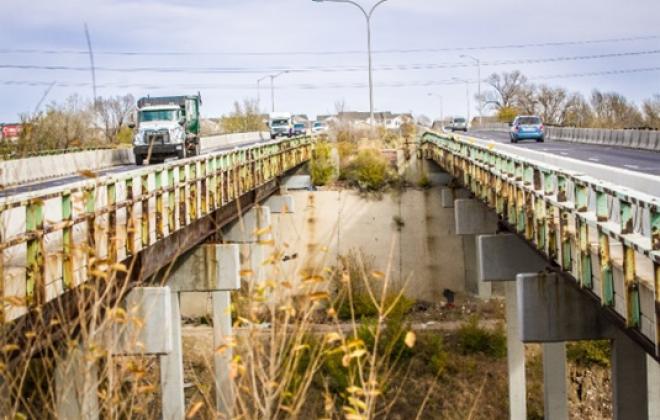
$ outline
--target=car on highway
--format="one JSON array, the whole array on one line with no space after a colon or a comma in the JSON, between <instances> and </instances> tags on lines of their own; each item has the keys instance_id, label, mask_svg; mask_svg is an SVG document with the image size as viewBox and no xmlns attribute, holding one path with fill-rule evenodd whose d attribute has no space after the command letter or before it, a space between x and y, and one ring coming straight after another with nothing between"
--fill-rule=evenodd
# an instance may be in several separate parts
<instances>
[{"instance_id":1,"label":"car on highway","mask_svg":"<svg viewBox=\"0 0 660 420\"><path fill-rule=\"evenodd\" d=\"M461 117L455 117L450 119L449 128L452 132L458 131L462 131L467 132L468 130L468 126L467 121L465 118Z\"/></svg>"},{"instance_id":2,"label":"car on highway","mask_svg":"<svg viewBox=\"0 0 660 420\"><path fill-rule=\"evenodd\" d=\"M541 118L537 116L529 116L526 115L522 116L517 116L511 124L510 122L510 139L511 143L517 143L518 141L527 139L534 140L538 142L544 142L544 127Z\"/></svg>"},{"instance_id":3,"label":"car on highway","mask_svg":"<svg viewBox=\"0 0 660 420\"><path fill-rule=\"evenodd\" d=\"M306 127L304 123L295 123L293 127L293 134L294 136L298 136L305 135L307 130L306 131Z\"/></svg>"},{"instance_id":4,"label":"car on highway","mask_svg":"<svg viewBox=\"0 0 660 420\"><path fill-rule=\"evenodd\" d=\"M312 128L312 132L313 134L317 134L325 132L329 129L328 128L326 124L322 122L317 121L313 124Z\"/></svg>"}]
</instances>

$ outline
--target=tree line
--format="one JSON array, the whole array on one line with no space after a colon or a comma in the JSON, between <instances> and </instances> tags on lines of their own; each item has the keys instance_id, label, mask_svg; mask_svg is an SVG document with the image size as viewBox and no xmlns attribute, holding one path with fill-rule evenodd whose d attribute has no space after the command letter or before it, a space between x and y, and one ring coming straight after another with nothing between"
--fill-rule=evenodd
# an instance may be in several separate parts
<instances>
[{"instance_id":1,"label":"tree line","mask_svg":"<svg viewBox=\"0 0 660 420\"><path fill-rule=\"evenodd\" d=\"M494 73L485 80L490 89L485 92L481 98L485 107L495 110L498 120L502 122L511 122L517 114L539 115L547 125L561 126L609 128L645 128L660 129L660 94L656 94L646 100L639 106L618 92L604 92L594 88L588 98L578 92L571 92L562 87L554 87L544 84L532 84L523 73L517 70L512 72Z\"/></svg>"}]
</instances>

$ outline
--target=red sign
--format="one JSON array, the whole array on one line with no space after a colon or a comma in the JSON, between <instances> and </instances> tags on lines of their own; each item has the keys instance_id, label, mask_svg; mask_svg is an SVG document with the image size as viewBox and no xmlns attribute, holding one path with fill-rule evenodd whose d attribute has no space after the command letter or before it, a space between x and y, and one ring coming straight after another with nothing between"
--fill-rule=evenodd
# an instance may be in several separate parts
<instances>
[{"instance_id":1,"label":"red sign","mask_svg":"<svg viewBox=\"0 0 660 420\"><path fill-rule=\"evenodd\" d=\"M22 126L19 124L5 124L7 125L2 125L1 138L9 140L18 138L21 132Z\"/></svg>"}]
</instances>

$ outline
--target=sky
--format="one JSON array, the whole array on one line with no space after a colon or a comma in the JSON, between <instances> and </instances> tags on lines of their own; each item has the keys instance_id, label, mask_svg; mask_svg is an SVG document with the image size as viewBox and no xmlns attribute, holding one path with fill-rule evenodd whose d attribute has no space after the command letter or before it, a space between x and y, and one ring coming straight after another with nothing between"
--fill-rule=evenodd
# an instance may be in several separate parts
<instances>
[{"instance_id":1,"label":"sky","mask_svg":"<svg viewBox=\"0 0 660 420\"><path fill-rule=\"evenodd\" d=\"M269 74L290 70L275 79L275 110L314 115L335 112L340 102L345 110L369 110L365 17L354 5L329 1L295 0L0 0L0 123L18 120L20 114L32 113L52 83L44 104L63 101L74 93L89 101L94 97L84 25L88 25L95 62L98 95L172 95L202 92L204 117L216 117L231 111L234 101L257 97L263 110L271 110ZM495 72L519 70L536 83L560 86L588 95L594 89L620 92L638 103L660 92L660 30L656 24L660 11L659 0L526 0L388 0L375 10L371 19L375 111L409 112L431 116L477 114L478 74L476 64L460 55L469 54L481 60L481 80ZM355 0L368 9L375 0ZM263 77L260 90L256 81Z\"/></svg>"}]
</instances>

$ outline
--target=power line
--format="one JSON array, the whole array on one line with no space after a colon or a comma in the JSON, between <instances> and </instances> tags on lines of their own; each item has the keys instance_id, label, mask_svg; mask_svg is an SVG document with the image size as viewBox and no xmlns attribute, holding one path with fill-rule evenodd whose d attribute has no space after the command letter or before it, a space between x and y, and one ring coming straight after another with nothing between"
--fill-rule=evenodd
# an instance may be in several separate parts
<instances>
[{"instance_id":1,"label":"power line","mask_svg":"<svg viewBox=\"0 0 660 420\"><path fill-rule=\"evenodd\" d=\"M170 73L223 74L242 74L286 71L287 72L351 72L364 71L367 67L359 66L343 65L345 66L314 66L292 67L287 66L263 67L103 67L97 66L95 70L103 72L139 73ZM519 65L524 64L537 64L568 61L581 61L599 59L653 55L660 54L660 49L587 55L535 58L482 61L481 66ZM474 67L473 63L461 62L449 62L447 63L396 64L376 66L375 71L408 71L444 69ZM0 64L0 69L63 71L89 71L89 67L79 66L56 65L18 64Z\"/></svg>"},{"instance_id":2,"label":"power line","mask_svg":"<svg viewBox=\"0 0 660 420\"><path fill-rule=\"evenodd\" d=\"M374 50L372 54L404 54L472 51L515 49L537 48L601 44L656 40L660 39L660 35L643 35L637 36L588 40L577 40L546 42L473 46L391 49ZM124 56L315 56L364 54L363 50L310 51L259 51L243 52L221 51L201 51L197 52L183 51L134 51L106 50L104 51L95 51L95 55ZM22 49L12 48L0 49L0 54L30 54L53 55L81 55L88 54L86 50L64 49L50 49L26 48Z\"/></svg>"},{"instance_id":3,"label":"power line","mask_svg":"<svg viewBox=\"0 0 660 420\"><path fill-rule=\"evenodd\" d=\"M131 88L154 89L229 90L255 90L254 84L161 84L139 83L105 83L97 85L98 88ZM552 75L543 75L527 77L531 81L577 78L656 72L660 71L660 67L646 67L642 68L620 69L589 72L556 74ZM422 87L452 85L459 85L466 82L449 79L443 80L419 81L406 81L384 82L375 85L382 88ZM352 83L336 82L338 83L314 84L297 84L281 85L281 89L292 89L309 90L349 88L366 88L366 83ZM51 85L53 82L41 81L0 80L0 85L11 86L21 86L38 87ZM79 88L91 86L89 82L57 82L56 86L60 87ZM469 83L476 83L478 80L468 80Z\"/></svg>"}]
</instances>

